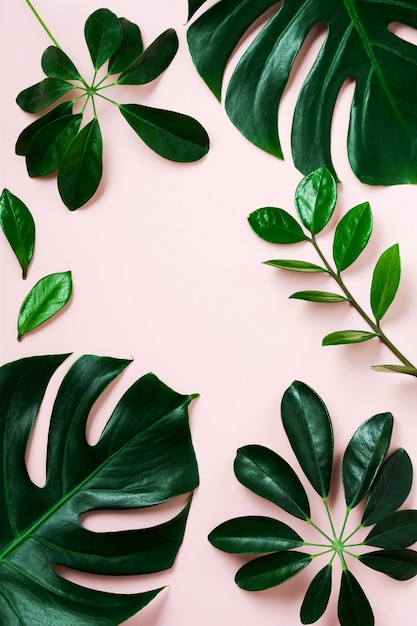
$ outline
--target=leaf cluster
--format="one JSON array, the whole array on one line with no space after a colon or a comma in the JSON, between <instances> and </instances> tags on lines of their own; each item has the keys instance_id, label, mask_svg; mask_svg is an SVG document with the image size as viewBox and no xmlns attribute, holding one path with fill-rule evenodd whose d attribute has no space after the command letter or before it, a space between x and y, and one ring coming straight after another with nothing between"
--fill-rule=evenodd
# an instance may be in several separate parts
<instances>
[{"instance_id":1,"label":"leaf cluster","mask_svg":"<svg viewBox=\"0 0 417 626\"><path fill-rule=\"evenodd\" d=\"M316 543L307 542L290 526L273 518L262 516L244 516L225 521L209 534L210 543L224 552L257 555L240 568L235 577L236 584L245 590L256 591L282 584L300 572L319 556L330 555L328 563L315 575L305 594L300 615L302 624L313 624L324 614L331 594L333 561L338 556L342 567L342 577L338 603L338 618L341 626L374 626L372 609L360 584L348 567L348 557L352 556L368 567L398 580L407 580L417 574L417 552L409 548L417 539L417 511L399 509L409 494L412 482L412 467L408 454L401 448L388 455L394 419L390 413L382 413L372 417L359 426L346 448L342 463L342 481L346 504L346 514L340 534L336 532L328 502L333 470L333 427L327 408L317 393L303 382L296 381L285 391L281 405L282 423L293 451L305 476L324 504L329 519L330 531L320 529L311 518L309 499L300 479L290 463L269 448L259 445L247 445L238 450L234 465L235 475L241 484L317 530L321 540ZM350 512L364 500L365 504L360 525L347 535L346 527ZM352 538L362 527L373 526L362 542L352 544ZM357 546L381 548L358 554L352 551Z\"/></svg>"}]
</instances>

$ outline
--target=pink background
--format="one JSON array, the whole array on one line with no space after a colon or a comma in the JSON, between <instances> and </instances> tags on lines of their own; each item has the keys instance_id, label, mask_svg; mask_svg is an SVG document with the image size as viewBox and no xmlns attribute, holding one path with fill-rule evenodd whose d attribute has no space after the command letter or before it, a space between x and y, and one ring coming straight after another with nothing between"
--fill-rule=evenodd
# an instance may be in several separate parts
<instances>
[{"instance_id":1,"label":"pink background","mask_svg":"<svg viewBox=\"0 0 417 626\"><path fill-rule=\"evenodd\" d=\"M300 86L320 45L320 34L292 77L280 110L280 132L287 161L280 162L251 145L239 134L193 68L186 42L187 0L122 1L74 0L70 3L44 0L35 4L48 26L83 74L89 76L91 64L82 34L86 16L103 5L139 24L146 46L168 26L177 29L181 49L165 74L149 86L120 88L120 102L136 102L183 112L198 118L211 137L211 152L196 164L173 164L155 155L137 137L113 106L99 105L104 144L104 174L99 194L84 208L71 214L59 199L55 177L33 180L27 176L24 159L13 154L17 135L33 119L14 104L18 92L41 79L40 54L51 43L23 0L2 3L2 90L1 185L20 197L30 208L37 226L36 252L26 281L22 281L16 260L4 237L0 246L1 300L0 346L2 362L39 354L73 352L72 360L86 352L135 359L93 413L88 436L94 442L117 399L136 378L151 370L178 392L201 394L190 409L191 427L202 482L195 495L183 546L172 571L148 577L113 579L84 576L80 580L98 588L129 592L170 585L153 603L126 623L138 626L286 625L297 626L303 594L314 573L326 562L317 560L291 582L271 590L254 594L237 589L232 577L245 558L225 554L210 546L205 537L219 523L237 515L267 514L291 523L307 538L316 536L303 525L244 489L233 476L233 461L237 447L251 443L265 444L296 465L282 428L278 411L283 393L295 378L315 388L327 405L334 422L337 472L346 445L359 424L377 412L392 411L395 419L392 449L404 445L415 464L417 460L417 385L414 378L372 372L371 364L396 362L377 340L357 346L321 348L323 335L344 328L367 328L347 305L324 306L288 300L289 294L302 289L335 289L325 277L285 274L261 264L265 259L285 257L315 260L307 246L281 247L265 243L253 234L246 221L248 213L265 205L279 206L294 213L293 194L301 176L292 164L289 147L292 112ZM347 283L367 310L372 269L381 252L396 242L400 244L403 274L398 294L383 323L384 331L411 360L417 361L417 289L415 281L417 262L417 187L370 188L356 180L349 167L345 145L353 84L348 84L339 98L333 128L334 163L342 181L334 222L319 239L330 254L334 224L351 206L369 200L376 220L372 240L358 262L344 274ZM18 343L16 339L16 320L21 301L35 282L48 273L71 270L75 288L69 308ZM415 625L416 581L400 583L353 562L352 566L372 605L377 626ZM43 479L48 409L66 364L50 387L28 455L31 474L39 484ZM159 517L134 513L90 517L85 523L96 529L136 527L172 514L174 506L162 509ZM335 626L340 567L335 561L332 603L319 625ZM338 473L330 498L339 527L345 511ZM321 502L311 498L313 520L324 520ZM417 492L414 488L405 506L417 509ZM411 36L401 27L398 34Z\"/></svg>"}]
</instances>

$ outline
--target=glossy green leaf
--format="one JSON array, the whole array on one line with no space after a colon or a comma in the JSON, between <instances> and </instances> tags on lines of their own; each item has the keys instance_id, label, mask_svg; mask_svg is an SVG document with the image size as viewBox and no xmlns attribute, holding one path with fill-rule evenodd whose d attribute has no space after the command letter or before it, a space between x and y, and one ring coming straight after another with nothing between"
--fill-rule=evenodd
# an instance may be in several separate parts
<instances>
[{"instance_id":1,"label":"glossy green leaf","mask_svg":"<svg viewBox=\"0 0 417 626\"><path fill-rule=\"evenodd\" d=\"M329 334L324 337L322 341L323 346L337 345L348 344L360 343L377 337L376 333L367 332L369 331L351 330L346 330L342 331L337 331Z\"/></svg>"},{"instance_id":2,"label":"glossy green leaf","mask_svg":"<svg viewBox=\"0 0 417 626\"><path fill-rule=\"evenodd\" d=\"M337 191L336 182L331 173L325 167L321 167L303 178L297 187L295 194L295 203L298 214L304 226L314 235L318 234L328 223L335 209L337 198Z\"/></svg>"},{"instance_id":3,"label":"glossy green leaf","mask_svg":"<svg viewBox=\"0 0 417 626\"><path fill-rule=\"evenodd\" d=\"M204 128L194 118L178 113L135 104L126 104L119 107L122 115L143 141L153 150L161 156L170 160L180 162L191 162L201 159L209 150L209 138Z\"/></svg>"},{"instance_id":4,"label":"glossy green leaf","mask_svg":"<svg viewBox=\"0 0 417 626\"><path fill-rule=\"evenodd\" d=\"M407 548L417 541L417 510L401 510L395 512L391 515L375 524L364 540L365 545L373 546L388 549L392 549Z\"/></svg>"},{"instance_id":5,"label":"glossy green leaf","mask_svg":"<svg viewBox=\"0 0 417 626\"><path fill-rule=\"evenodd\" d=\"M273 451L263 446L257 445L247 445L238 450L234 465L235 476L242 484L258 495L272 502L294 516L304 520L309 519L310 509L306 492L295 472L285 460Z\"/></svg>"},{"instance_id":6,"label":"glossy green leaf","mask_svg":"<svg viewBox=\"0 0 417 626\"><path fill-rule=\"evenodd\" d=\"M343 570L339 595L338 606L338 613L339 621L341 626L374 626L374 618L372 610L368 600L362 588L352 573L348 570Z\"/></svg>"},{"instance_id":7,"label":"glossy green leaf","mask_svg":"<svg viewBox=\"0 0 417 626\"><path fill-rule=\"evenodd\" d=\"M57 368L68 355L29 358L5 365L0 370L0 435L2 442L0 529L0 574L2 582L0 609L3 623L24 626L50 624L51 620L65 626L117 626L147 604L161 589L126 595L93 590L65 580L54 569L55 564L104 576L147 574L170 568L181 544L188 512L188 505L173 518L159 525L124 531L92 532L81 525L80 518L87 511L111 509L138 509L156 505L193 490L198 485L198 473L188 425L188 406L193 397L180 395L165 385L152 374L147 374L132 384L119 401L96 444L91 447L85 439L86 422L95 402L128 364L126 360L86 355L77 360L68 371L59 388L53 407L49 431L45 486L39 487L32 482L26 470L25 450L49 380Z\"/></svg>"},{"instance_id":8,"label":"glossy green leaf","mask_svg":"<svg viewBox=\"0 0 417 626\"><path fill-rule=\"evenodd\" d=\"M26 205L16 196L7 189L3 189L0 199L0 225L22 269L22 278L26 278L28 267L32 258L35 244L35 224L31 213Z\"/></svg>"},{"instance_id":9,"label":"glossy green leaf","mask_svg":"<svg viewBox=\"0 0 417 626\"><path fill-rule=\"evenodd\" d=\"M343 217L338 224L335 231L333 246L333 257L338 271L341 272L351 265L359 256L366 246L372 232L372 213L369 203L365 202L356 206L348 211Z\"/></svg>"},{"instance_id":10,"label":"glossy green leaf","mask_svg":"<svg viewBox=\"0 0 417 626\"><path fill-rule=\"evenodd\" d=\"M58 100L74 88L74 87L71 83L55 78L47 78L20 92L16 99L17 104L26 112L35 113L40 111Z\"/></svg>"},{"instance_id":11,"label":"glossy green leaf","mask_svg":"<svg viewBox=\"0 0 417 626\"><path fill-rule=\"evenodd\" d=\"M417 376L417 369L412 366L395 365L389 364L382 364L380 365L371 366L373 370L382 372L391 373L399 373L411 375L413 376Z\"/></svg>"},{"instance_id":12,"label":"glossy green leaf","mask_svg":"<svg viewBox=\"0 0 417 626\"><path fill-rule=\"evenodd\" d=\"M259 516L246 516L232 519L223 523L217 527L209 534L208 538L211 544L217 548L229 553L250 554L258 554L266 552L275 552L292 549L303 545L303 540L298 533L282 522L272 518Z\"/></svg>"},{"instance_id":13,"label":"glossy green leaf","mask_svg":"<svg viewBox=\"0 0 417 626\"><path fill-rule=\"evenodd\" d=\"M381 413L370 418L359 426L349 443L344 454L342 464L342 477L347 508L353 508L358 504L370 489L385 458L390 444L393 424L393 418L391 413Z\"/></svg>"},{"instance_id":14,"label":"glossy green leaf","mask_svg":"<svg viewBox=\"0 0 417 626\"><path fill-rule=\"evenodd\" d=\"M309 586L306 593L301 607L300 616L302 624L310 624L316 622L323 614L327 607L330 596L332 584L332 566L328 564L316 574Z\"/></svg>"},{"instance_id":15,"label":"glossy green leaf","mask_svg":"<svg viewBox=\"0 0 417 626\"><path fill-rule=\"evenodd\" d=\"M117 83L123 85L139 85L151 82L163 73L171 63L177 52L179 43L177 35L174 29L168 29L157 38L150 46L146 48L135 62L119 76Z\"/></svg>"},{"instance_id":16,"label":"glossy green leaf","mask_svg":"<svg viewBox=\"0 0 417 626\"><path fill-rule=\"evenodd\" d=\"M30 143L38 131L51 122L61 117L72 114L73 104L71 101L67 101L60 104L53 108L53 109L36 120L28 126L20 133L15 146L15 151L17 155L26 156Z\"/></svg>"},{"instance_id":17,"label":"glossy green leaf","mask_svg":"<svg viewBox=\"0 0 417 626\"><path fill-rule=\"evenodd\" d=\"M304 552L280 552L258 557L242 566L237 573L235 579L236 584L243 589L250 591L257 591L267 589L281 584L293 577L305 568L311 561L312 557Z\"/></svg>"},{"instance_id":18,"label":"glossy green leaf","mask_svg":"<svg viewBox=\"0 0 417 626\"><path fill-rule=\"evenodd\" d=\"M394 513L403 503L409 494L411 489L413 474L411 461L406 451L401 447L388 457L382 466L372 487L365 508L361 522L363 526L368 526L376 523Z\"/></svg>"},{"instance_id":19,"label":"glossy green leaf","mask_svg":"<svg viewBox=\"0 0 417 626\"><path fill-rule=\"evenodd\" d=\"M380 321L393 301L399 285L401 272L401 264L398 244L395 244L386 250L380 257L376 265L373 273L370 296L371 308L376 320Z\"/></svg>"},{"instance_id":20,"label":"glossy green leaf","mask_svg":"<svg viewBox=\"0 0 417 626\"><path fill-rule=\"evenodd\" d=\"M77 134L81 124L82 118L82 114L77 114L59 117L41 128L32 139L28 148L26 156L26 163L29 176L34 177L38 177L47 175L57 170L69 146Z\"/></svg>"},{"instance_id":21,"label":"glossy green leaf","mask_svg":"<svg viewBox=\"0 0 417 626\"><path fill-rule=\"evenodd\" d=\"M24 300L21 306L18 317L18 340L48 320L62 309L68 302L72 293L72 281L71 272L61 272L48 275L39 280L30 291Z\"/></svg>"},{"instance_id":22,"label":"glossy green leaf","mask_svg":"<svg viewBox=\"0 0 417 626\"><path fill-rule=\"evenodd\" d=\"M279 260L270 260L265 262L265 264L281 269L298 272L307 273L322 273L320 272L329 273L326 269L309 262L294 260L281 259Z\"/></svg>"},{"instance_id":23,"label":"glossy green leaf","mask_svg":"<svg viewBox=\"0 0 417 626\"><path fill-rule=\"evenodd\" d=\"M301 381L294 381L284 393L281 404L281 415L284 428L292 448L303 471L316 492L323 498L327 497L330 487L333 459L333 431L331 421L327 409L319 395L310 387Z\"/></svg>"},{"instance_id":24,"label":"glossy green leaf","mask_svg":"<svg viewBox=\"0 0 417 626\"><path fill-rule=\"evenodd\" d=\"M143 44L140 30L138 26L134 23L125 18L119 18L119 20L122 32L122 37L120 45L110 58L108 66L108 70L110 74L116 74L124 71L134 63L143 51Z\"/></svg>"},{"instance_id":25,"label":"glossy green leaf","mask_svg":"<svg viewBox=\"0 0 417 626\"><path fill-rule=\"evenodd\" d=\"M203 5L206 0L188 0L188 4L189 10L188 15L188 19L190 19L199 8Z\"/></svg>"},{"instance_id":26,"label":"glossy green leaf","mask_svg":"<svg viewBox=\"0 0 417 626\"><path fill-rule=\"evenodd\" d=\"M401 550L380 550L360 555L359 558L362 563L375 570L383 573L397 580L408 580L417 575L417 552L409 549Z\"/></svg>"},{"instance_id":27,"label":"glossy green leaf","mask_svg":"<svg viewBox=\"0 0 417 626\"><path fill-rule=\"evenodd\" d=\"M87 202L95 193L99 185L102 174L102 137L98 121L95 117L78 134L70 145L61 162L58 173L58 187L62 200L70 210L76 210Z\"/></svg>"},{"instance_id":28,"label":"glossy green leaf","mask_svg":"<svg viewBox=\"0 0 417 626\"><path fill-rule=\"evenodd\" d=\"M338 294L327 292L310 290L308 291L302 291L293 293L289 298L319 303L331 303L348 302L347 298Z\"/></svg>"},{"instance_id":29,"label":"glossy green leaf","mask_svg":"<svg viewBox=\"0 0 417 626\"><path fill-rule=\"evenodd\" d=\"M55 46L49 46L43 53L41 61L42 68L46 75L51 78L55 78L65 80L81 80L81 77L75 65L62 49L58 48Z\"/></svg>"},{"instance_id":30,"label":"glossy green leaf","mask_svg":"<svg viewBox=\"0 0 417 626\"><path fill-rule=\"evenodd\" d=\"M357 177L366 184L387 185L417 182L415 159L417 143L417 110L413 105L415 98L414 86L417 82L417 47L393 33L389 27L392 23L401 23L413 28L417 28L417 8L415 4L388 0L366 0L361 3L343 0L311 1L296 0L277 3L273 0L220 0L200 16L188 29L188 43L195 66L216 97L220 98L223 79L230 59L244 38L256 28L256 36L247 50L243 47L243 55L238 51L237 64L229 82L225 99L226 110L231 120L245 137L264 150L282 158L282 150L278 130L279 113L283 95L300 58L317 40L309 37L316 27L324 27L326 32L315 60L300 90L293 117L291 142L294 164L304 174L324 165L335 174L331 156L331 134L334 108L340 92L348 80L355 80L355 89L351 106L347 146L349 161Z\"/></svg>"},{"instance_id":31,"label":"glossy green leaf","mask_svg":"<svg viewBox=\"0 0 417 626\"><path fill-rule=\"evenodd\" d=\"M266 241L273 243L288 244L297 243L306 240L307 238L298 222L287 212L283 209L272 207L263 207L251 213L248 218L249 223L254 232L260 237Z\"/></svg>"},{"instance_id":32,"label":"glossy green leaf","mask_svg":"<svg viewBox=\"0 0 417 626\"><path fill-rule=\"evenodd\" d=\"M85 38L95 70L97 70L114 54L119 47L122 40L122 28L118 18L113 12L105 8L100 8L91 14L86 21L84 31Z\"/></svg>"}]
</instances>

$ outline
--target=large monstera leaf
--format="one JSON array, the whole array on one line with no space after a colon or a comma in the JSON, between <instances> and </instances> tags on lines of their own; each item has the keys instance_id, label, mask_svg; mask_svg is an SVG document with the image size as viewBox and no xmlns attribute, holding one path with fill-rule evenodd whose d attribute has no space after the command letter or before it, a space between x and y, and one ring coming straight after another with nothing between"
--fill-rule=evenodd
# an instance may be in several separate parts
<instances>
[{"instance_id":1,"label":"large monstera leaf","mask_svg":"<svg viewBox=\"0 0 417 626\"><path fill-rule=\"evenodd\" d=\"M53 567L59 565L96 574L115 575L146 574L171 568L183 538L189 505L172 519L148 528L98 533L89 530L80 523L82 513L95 510L140 508L158 504L193 490L198 483L198 471L189 431L187 407L194 396L180 396L152 374L147 374L135 382L121 398L96 444L90 447L85 438L86 421L93 405L105 388L123 371L130 361L88 355L78 358L64 377L56 397L50 421L45 486L39 487L31 481L26 468L25 453L29 437L51 376L68 355L53 355L27 358L4 365L0 370L0 436L2 444L0 474L0 622L9 626L44 626L48 624L94 626L119 624L138 611L157 595L160 589L129 595L100 592L77 585L62 578Z\"/></svg>"},{"instance_id":2,"label":"large monstera leaf","mask_svg":"<svg viewBox=\"0 0 417 626\"><path fill-rule=\"evenodd\" d=\"M251 26L268 10L266 23L237 64L227 88L225 106L230 119L251 142L279 158L283 158L278 131L278 109L294 63L309 33L318 25L325 25L327 33L316 59L300 91L294 113L292 132L292 153L295 166L306 174L324 164L335 175L330 149L331 126L335 103L344 83L351 78L356 82L351 106L347 148L352 169L362 182L375 185L386 185L417 182L417 110L415 103L417 92L417 47L395 35L389 28L394 21L417 29L417 6L415 2L396 0L284 0L279 4L274 0L220 0L199 17L188 29L188 41L192 57L197 69L216 97L220 98L225 68L236 46Z\"/></svg>"}]
</instances>

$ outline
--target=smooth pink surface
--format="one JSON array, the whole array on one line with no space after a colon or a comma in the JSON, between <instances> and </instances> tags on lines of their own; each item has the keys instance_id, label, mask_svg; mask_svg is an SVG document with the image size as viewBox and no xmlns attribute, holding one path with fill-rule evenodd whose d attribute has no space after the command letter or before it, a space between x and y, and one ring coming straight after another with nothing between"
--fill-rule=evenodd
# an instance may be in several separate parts
<instances>
[{"instance_id":1,"label":"smooth pink surface","mask_svg":"<svg viewBox=\"0 0 417 626\"><path fill-rule=\"evenodd\" d=\"M139 24L146 46L168 27L176 28L181 47L169 70L149 86L123 88L113 94L116 99L180 111L198 118L211 137L211 152L198 164L173 164L151 153L112 106L100 106L104 148L104 174L99 194L84 208L70 214L59 198L55 178L32 180L27 176L24 159L13 154L17 135L33 119L14 104L18 92L41 79L40 57L50 42L23 0L2 3L1 185L19 196L32 211L37 227L36 252L26 281L21 281L18 263L4 238L0 246L1 300L0 342L2 363L30 355L66 352L103 354L135 359L116 385L111 388L92 416L89 437L94 441L119 396L138 377L150 370L179 392L201 394L191 407L191 428L202 480L194 498L185 539L173 571L147 577L118 580L84 576L81 580L98 588L128 592L170 585L146 610L126 622L132 626L298 625L301 600L314 572L326 563L318 560L284 586L254 594L238 589L233 580L236 569L246 559L216 551L205 538L218 523L237 515L260 514L275 516L294 525L304 537L315 537L312 531L243 488L233 476L233 461L237 447L256 442L273 448L297 467L281 426L279 410L282 394L295 378L312 386L326 402L334 422L337 472L345 446L360 423L377 412L392 411L395 419L392 449L403 445L417 464L417 388L415 378L371 372L372 364L396 362L378 341L347 347L321 348L322 336L336 329L365 327L347 305L323 306L288 300L289 294L302 289L334 289L326 277L285 274L261 264L269 258L298 258L315 260L306 246L287 248L266 244L253 234L246 221L248 213L262 206L279 206L294 213L293 194L301 176L293 166L289 147L292 112L301 83L321 42L317 39L292 78L280 112L280 130L287 161L281 162L255 148L240 135L194 69L186 44L187 0L109 0L37 1L36 5L46 23L83 74L90 75L90 59L82 36L85 18L103 5ZM334 163L342 181L335 221L354 205L369 200L374 211L374 234L363 256L344 276L352 291L367 309L372 268L382 251L398 241L404 270L398 295L384 322L385 331L413 362L417 360L416 316L417 312L417 187L370 188L357 181L349 168L345 145L353 84L347 84L339 98L333 128ZM35 282L48 273L72 270L75 291L70 306L55 319L17 343L16 322L21 301ZM353 562L352 567L371 601L377 626L415 625L416 580L400 583ZM48 392L29 453L29 470L39 483L44 476L44 450L49 405L58 383L56 379ZM150 523L156 518L133 512L126 515L92 516L85 522L90 528L133 527ZM318 625L335 626L340 567L337 562L331 605ZM339 526L344 514L343 492L337 475L330 499ZM312 495L312 519L325 521L320 500ZM331 227L320 238L330 255L333 232ZM415 487L404 506L417 509L417 493ZM172 504L161 511L162 517L173 512Z\"/></svg>"}]
</instances>

